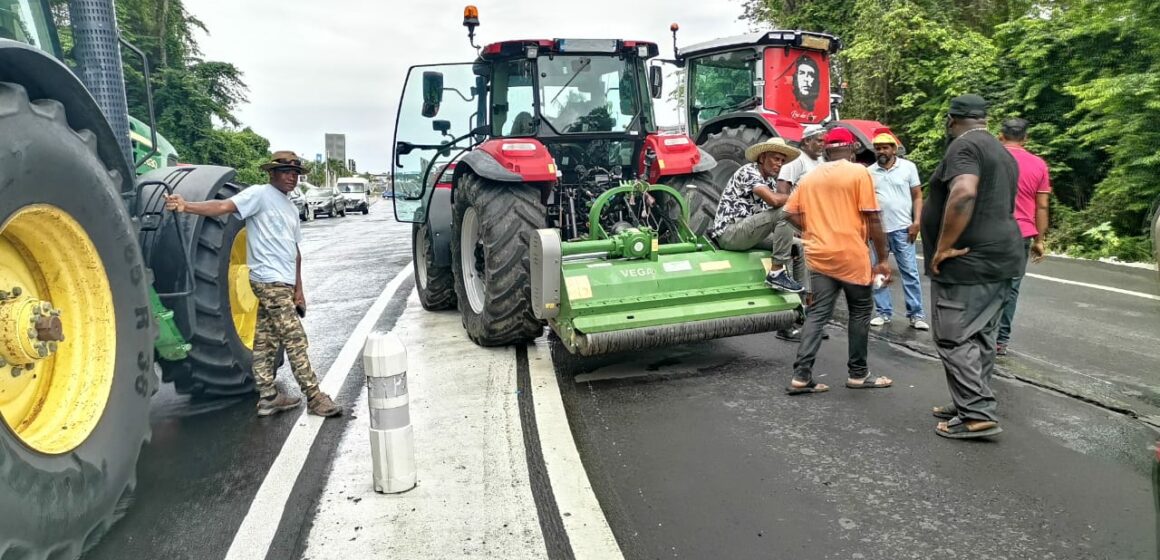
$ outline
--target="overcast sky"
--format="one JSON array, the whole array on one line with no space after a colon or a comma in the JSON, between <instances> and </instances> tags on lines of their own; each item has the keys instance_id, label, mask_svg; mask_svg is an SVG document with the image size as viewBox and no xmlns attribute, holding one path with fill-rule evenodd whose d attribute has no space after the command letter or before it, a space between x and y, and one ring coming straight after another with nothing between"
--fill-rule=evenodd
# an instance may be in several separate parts
<instances>
[{"instance_id":1,"label":"overcast sky","mask_svg":"<svg viewBox=\"0 0 1160 560\"><path fill-rule=\"evenodd\" d=\"M463 1L423 0L408 2L397 0L185 0L186 8L209 27L210 35L197 35L206 59L231 62L239 67L249 88L249 102L237 111L242 123L270 139L273 149L292 149L309 160L322 151L324 132L346 133L348 158L356 159L360 172L388 170L395 115L407 69L416 64L470 61L475 56L462 25ZM477 44L517 38L616 38L650 40L660 44L662 57L672 58L669 23L679 22L681 45L747 32L748 24L737 19L742 10L740 0L677 1L651 0L592 0L563 4L525 0L478 1L481 25L477 30ZM662 104L656 108L660 124L676 124L675 108ZM667 79L666 92L675 85Z\"/></svg>"}]
</instances>

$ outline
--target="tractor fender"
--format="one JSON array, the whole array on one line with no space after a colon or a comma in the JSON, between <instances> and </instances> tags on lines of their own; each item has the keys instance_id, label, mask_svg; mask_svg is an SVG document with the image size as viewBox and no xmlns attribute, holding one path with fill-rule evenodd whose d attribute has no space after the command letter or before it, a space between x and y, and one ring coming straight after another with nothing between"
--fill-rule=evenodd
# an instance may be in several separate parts
<instances>
[{"instance_id":1,"label":"tractor fender","mask_svg":"<svg viewBox=\"0 0 1160 560\"><path fill-rule=\"evenodd\" d=\"M189 263L184 263L182 259L173 259L172 255L194 255L204 221L211 219L187 213L178 215L165 211L157 231L142 233L142 249L146 262L153 271L155 286L158 292L177 292L188 288ZM180 194L188 201L203 201L212 199L225 183L232 181L237 173L233 168L205 165L167 167L151 171L140 177L140 181L163 181L170 186L175 194ZM141 212L163 212L164 200L162 187L154 185L147 185L141 189ZM196 313L167 301L175 313L174 319L184 336L188 336L196 330ZM173 222L175 218L182 234L180 239L177 235ZM233 215L222 217L222 221L238 219Z\"/></svg>"},{"instance_id":2,"label":"tractor fender","mask_svg":"<svg viewBox=\"0 0 1160 560\"><path fill-rule=\"evenodd\" d=\"M459 161L453 176L453 184L457 184L459 178L465 171L469 170L475 174L491 180L503 182L522 182L522 176L505 168L489 153L478 150L474 150L464 155Z\"/></svg>"},{"instance_id":3,"label":"tractor fender","mask_svg":"<svg viewBox=\"0 0 1160 560\"><path fill-rule=\"evenodd\" d=\"M663 177L689 174L713 169L716 165L716 159L702 149L687 135L679 134L651 134L645 138L644 148L641 152L641 160L639 164L642 176L647 176L649 181L655 183ZM653 151L656 157L651 169L643 170L645 153Z\"/></svg>"},{"instance_id":4,"label":"tractor fender","mask_svg":"<svg viewBox=\"0 0 1160 560\"><path fill-rule=\"evenodd\" d=\"M554 183L557 179L555 161L544 145L534 138L510 138L508 139L491 139L481 144L474 150L466 154L460 159L455 171L454 178L457 182L465 167L469 167L474 173L486 179L502 182L541 183Z\"/></svg>"},{"instance_id":5,"label":"tractor fender","mask_svg":"<svg viewBox=\"0 0 1160 560\"><path fill-rule=\"evenodd\" d=\"M110 125L97 104L80 79L67 67L51 55L27 44L0 38L0 81L13 83L23 86L31 100L44 99L54 99L64 106L69 126L74 130L88 130L97 136L98 156L106 168L120 173L120 191L127 199L134 193L135 175L119 148L120 144Z\"/></svg>"},{"instance_id":6,"label":"tractor fender","mask_svg":"<svg viewBox=\"0 0 1160 560\"><path fill-rule=\"evenodd\" d=\"M451 254L450 241L453 234L452 230L453 210L451 196L452 190L448 188L437 188L433 189L426 216L430 243L434 254L433 265L439 267L451 267Z\"/></svg>"},{"instance_id":7,"label":"tractor fender","mask_svg":"<svg viewBox=\"0 0 1160 560\"><path fill-rule=\"evenodd\" d=\"M776 114L752 111L725 114L711 119L702 124L696 138L696 143L700 145L704 144L708 137L726 127L748 126L755 127L762 130L771 137L780 137L793 144L800 143L803 130L803 126L796 121Z\"/></svg>"}]
</instances>

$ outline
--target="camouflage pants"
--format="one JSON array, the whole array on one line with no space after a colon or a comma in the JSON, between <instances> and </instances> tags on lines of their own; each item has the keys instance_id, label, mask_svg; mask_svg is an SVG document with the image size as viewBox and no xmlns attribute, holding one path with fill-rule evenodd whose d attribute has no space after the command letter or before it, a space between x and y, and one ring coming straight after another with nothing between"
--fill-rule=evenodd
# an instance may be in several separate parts
<instances>
[{"instance_id":1,"label":"camouflage pants","mask_svg":"<svg viewBox=\"0 0 1160 560\"><path fill-rule=\"evenodd\" d=\"M293 285L283 283L262 283L251 280L251 286L259 301L259 309L254 343L253 364L252 370L260 396L265 397L276 394L275 379L275 367L280 344L284 346L294 375L304 394L310 399L319 391L317 378L309 362L307 337L295 309Z\"/></svg>"}]
</instances>

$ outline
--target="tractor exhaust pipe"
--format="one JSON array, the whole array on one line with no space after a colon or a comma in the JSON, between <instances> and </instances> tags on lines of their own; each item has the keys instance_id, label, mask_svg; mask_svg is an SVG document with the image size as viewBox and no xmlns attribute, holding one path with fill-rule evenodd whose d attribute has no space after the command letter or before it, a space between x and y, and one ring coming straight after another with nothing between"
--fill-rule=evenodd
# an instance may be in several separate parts
<instances>
[{"instance_id":1,"label":"tractor exhaust pipe","mask_svg":"<svg viewBox=\"0 0 1160 560\"><path fill-rule=\"evenodd\" d=\"M92 95L111 126L126 161L134 168L129 133L129 124L126 93L114 2L113 0L69 0L68 4L74 39L74 54L78 62L80 78Z\"/></svg>"}]
</instances>

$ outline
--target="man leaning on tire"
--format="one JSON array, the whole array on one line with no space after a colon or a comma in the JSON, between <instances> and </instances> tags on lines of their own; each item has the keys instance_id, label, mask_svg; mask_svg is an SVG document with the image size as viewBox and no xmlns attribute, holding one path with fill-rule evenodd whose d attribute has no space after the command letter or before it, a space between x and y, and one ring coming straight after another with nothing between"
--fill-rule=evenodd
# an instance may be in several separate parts
<instances>
[{"instance_id":1,"label":"man leaning on tire","mask_svg":"<svg viewBox=\"0 0 1160 560\"><path fill-rule=\"evenodd\" d=\"M311 367L307 351L308 343L304 329L296 313L304 315L306 306L301 277L301 256L298 246L302 237L297 209L287 196L297 185L299 175L305 172L300 159L291 151L274 152L271 161L260 167L270 175L270 184L253 186L228 199L199 202L186 201L178 194L167 196L166 210L216 217L234 213L247 222L247 254L252 289L260 302L254 344L253 373L260 396L256 412L261 417L298 407L302 399L280 392L275 385L275 365L280 344L285 347L295 378L308 400L308 412L325 417L340 415L343 409L319 389L317 378Z\"/></svg>"}]
</instances>

